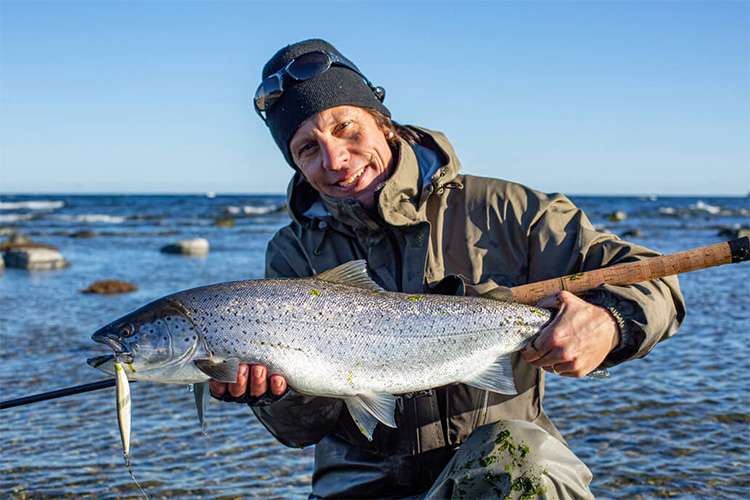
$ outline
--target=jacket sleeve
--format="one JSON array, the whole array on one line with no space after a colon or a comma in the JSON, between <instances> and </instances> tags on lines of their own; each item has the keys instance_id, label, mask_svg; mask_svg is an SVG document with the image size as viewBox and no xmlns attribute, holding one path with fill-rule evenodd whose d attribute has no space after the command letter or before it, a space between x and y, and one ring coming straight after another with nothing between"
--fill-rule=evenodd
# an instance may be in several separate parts
<instances>
[{"instance_id":1,"label":"jacket sleeve","mask_svg":"<svg viewBox=\"0 0 750 500\"><path fill-rule=\"evenodd\" d=\"M538 210L525 210L526 214L534 214L531 219L526 219L528 230L529 282L533 282L661 255L646 248L622 240L613 234L596 231L585 214L564 196L557 194L547 196L536 192L534 196L526 196L530 204L538 204ZM612 366L631 359L645 356L658 342L675 334L684 319L685 306L676 275L629 286L615 286L603 285L588 292L583 298L589 302L609 308L620 324L621 342L606 358L603 366Z\"/></svg>"},{"instance_id":2,"label":"jacket sleeve","mask_svg":"<svg viewBox=\"0 0 750 500\"><path fill-rule=\"evenodd\" d=\"M343 404L342 400L302 395L291 390L283 399L266 406L252 407L253 411L262 424L270 431L273 436L283 444L290 447L302 447L317 443L324 436L331 431L338 420ZM278 232L268 245L266 256L266 278L309 276L311 272L306 259L298 244L294 233L288 225Z\"/></svg>"}]
</instances>

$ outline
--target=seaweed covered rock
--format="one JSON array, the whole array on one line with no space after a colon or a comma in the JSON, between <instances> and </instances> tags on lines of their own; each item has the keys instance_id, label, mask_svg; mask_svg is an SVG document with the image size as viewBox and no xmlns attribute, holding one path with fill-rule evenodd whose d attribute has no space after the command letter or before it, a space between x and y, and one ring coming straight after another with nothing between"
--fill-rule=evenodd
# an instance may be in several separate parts
<instances>
[{"instance_id":1,"label":"seaweed covered rock","mask_svg":"<svg viewBox=\"0 0 750 500\"><path fill-rule=\"evenodd\" d=\"M626 219L627 218L627 214L623 211L616 211L611 213L606 216L609 221L612 222L620 222Z\"/></svg>"},{"instance_id":2,"label":"seaweed covered rock","mask_svg":"<svg viewBox=\"0 0 750 500\"><path fill-rule=\"evenodd\" d=\"M132 292L138 290L138 287L131 283L117 280L101 280L93 283L86 289L79 290L80 293L105 294L116 294Z\"/></svg>"}]
</instances>

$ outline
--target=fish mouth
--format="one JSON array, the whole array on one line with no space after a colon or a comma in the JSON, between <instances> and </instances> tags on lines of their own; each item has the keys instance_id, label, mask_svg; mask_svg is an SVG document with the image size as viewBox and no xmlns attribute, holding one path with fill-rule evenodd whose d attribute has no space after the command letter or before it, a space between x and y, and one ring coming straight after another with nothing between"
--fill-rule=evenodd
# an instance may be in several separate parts
<instances>
[{"instance_id":1,"label":"fish mouth","mask_svg":"<svg viewBox=\"0 0 750 500\"><path fill-rule=\"evenodd\" d=\"M118 361L122 361L126 363L132 363L133 359L133 353L125 348L118 340L105 333L96 333L91 337L94 341L105 345L111 348L114 352L114 358ZM91 358L86 362L95 368L110 359L112 359L112 355L105 355ZM92 364L92 361L96 363L96 365Z\"/></svg>"},{"instance_id":2,"label":"fish mouth","mask_svg":"<svg viewBox=\"0 0 750 500\"><path fill-rule=\"evenodd\" d=\"M125 352L123 345L117 340L105 335L95 335L92 339L97 342L106 345L112 349L116 354L120 352Z\"/></svg>"}]
</instances>

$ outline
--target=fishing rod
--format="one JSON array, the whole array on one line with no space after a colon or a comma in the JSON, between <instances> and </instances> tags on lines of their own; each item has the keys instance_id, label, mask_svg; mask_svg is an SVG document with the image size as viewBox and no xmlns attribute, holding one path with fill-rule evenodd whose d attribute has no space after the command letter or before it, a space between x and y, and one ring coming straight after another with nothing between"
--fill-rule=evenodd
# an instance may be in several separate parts
<instances>
[{"instance_id":1,"label":"fishing rod","mask_svg":"<svg viewBox=\"0 0 750 500\"><path fill-rule=\"evenodd\" d=\"M661 256L649 258L638 261L620 264L510 288L502 287L493 295L497 298L530 305L534 305L543 298L561 291L568 291L579 296L602 284L615 285L628 285L692 271L733 263L738 263L750 260L750 237L746 236L725 242Z\"/></svg>"},{"instance_id":2,"label":"fishing rod","mask_svg":"<svg viewBox=\"0 0 750 500\"><path fill-rule=\"evenodd\" d=\"M738 263L750 260L750 236L740 238L712 245L599 269L510 288L500 286L493 294L494 298L532 305L545 297L564 290L579 295L601 284L626 285L731 263ZM115 378L6 401L0 403L0 410L33 403L97 390L115 386Z\"/></svg>"},{"instance_id":3,"label":"fishing rod","mask_svg":"<svg viewBox=\"0 0 750 500\"><path fill-rule=\"evenodd\" d=\"M14 407L72 395L89 392L110 387L115 387L115 378L95 382L62 389L30 396L0 402L0 410Z\"/></svg>"}]
</instances>

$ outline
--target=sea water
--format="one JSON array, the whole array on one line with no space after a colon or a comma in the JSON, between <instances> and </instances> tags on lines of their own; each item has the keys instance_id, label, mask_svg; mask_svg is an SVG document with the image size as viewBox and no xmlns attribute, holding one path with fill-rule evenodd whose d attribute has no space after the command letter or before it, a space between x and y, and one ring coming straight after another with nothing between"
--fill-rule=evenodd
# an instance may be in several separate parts
<instances>
[{"instance_id":1,"label":"sea water","mask_svg":"<svg viewBox=\"0 0 750 500\"><path fill-rule=\"evenodd\" d=\"M66 195L0 196L0 233L20 232L37 242L54 246L74 265L66 269L40 272L6 269L0 280L0 401L107 378L86 364L86 358L106 352L89 337L98 328L149 301L186 288L224 281L263 278L265 244L288 220L283 196L130 195L72 196ZM592 489L598 498L742 498L750 496L750 384L746 370L750 364L750 264L742 263L693 272L679 277L689 313L677 336L658 345L647 357L612 368L610 380L581 380L548 376L545 408L577 454L593 471ZM310 490L313 450L282 447L255 419L247 406L212 401L207 416L207 435L200 432L191 394L182 386L139 383L131 385L133 408L131 458L135 474L151 498L222 499L258 497L305 498ZM0 411L0 498L49 498L132 499L141 498L124 465L118 433L113 388ZM628 239L665 254L725 241L719 230L750 226L749 198L673 197L572 197L598 228L620 235L637 228L641 234ZM212 247L206 257L194 258L163 254L160 247L194 236L206 238ZM107 296L79 293L93 282L115 278L136 284L137 292ZM628 217L613 223L608 216L620 210Z\"/></svg>"}]
</instances>

